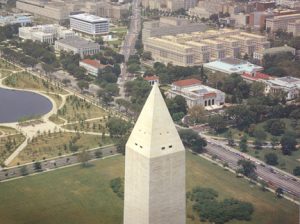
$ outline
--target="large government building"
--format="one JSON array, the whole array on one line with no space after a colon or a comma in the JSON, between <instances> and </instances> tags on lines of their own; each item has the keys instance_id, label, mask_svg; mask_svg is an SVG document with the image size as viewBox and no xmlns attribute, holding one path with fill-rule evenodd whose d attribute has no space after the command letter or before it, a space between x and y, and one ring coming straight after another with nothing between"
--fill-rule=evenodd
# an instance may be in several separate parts
<instances>
[{"instance_id":1,"label":"large government building","mask_svg":"<svg viewBox=\"0 0 300 224\"><path fill-rule=\"evenodd\" d=\"M181 66L191 66L200 65L207 62L225 58L238 58L246 55L250 56L254 54L254 52L260 52L270 47L270 43L265 36L258 35L250 33L242 32L240 30L224 29L218 30L209 30L205 32L195 32L188 34L169 35L158 37L150 37L145 40L144 45L144 50L152 53L152 58L156 61L164 63L170 63Z\"/></svg>"}]
</instances>

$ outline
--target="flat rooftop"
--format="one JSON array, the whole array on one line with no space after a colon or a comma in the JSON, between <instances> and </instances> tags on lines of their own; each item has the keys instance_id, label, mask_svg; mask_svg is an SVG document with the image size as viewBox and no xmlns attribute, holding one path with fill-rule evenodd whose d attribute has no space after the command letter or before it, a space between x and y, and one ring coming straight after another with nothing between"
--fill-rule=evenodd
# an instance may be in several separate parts
<instances>
[{"instance_id":1,"label":"flat rooftop","mask_svg":"<svg viewBox=\"0 0 300 224\"><path fill-rule=\"evenodd\" d=\"M90 14L86 13L81 13L83 14L70 15L70 18L72 18L84 21L93 23L98 22L106 22L109 20L106 18L104 18Z\"/></svg>"},{"instance_id":2,"label":"flat rooftop","mask_svg":"<svg viewBox=\"0 0 300 224\"><path fill-rule=\"evenodd\" d=\"M94 48L99 47L100 49L100 45L94 42L83 39L78 37L73 37L75 38L61 39L56 41L59 43L65 44L71 46L75 48L85 48L96 47Z\"/></svg>"}]
</instances>

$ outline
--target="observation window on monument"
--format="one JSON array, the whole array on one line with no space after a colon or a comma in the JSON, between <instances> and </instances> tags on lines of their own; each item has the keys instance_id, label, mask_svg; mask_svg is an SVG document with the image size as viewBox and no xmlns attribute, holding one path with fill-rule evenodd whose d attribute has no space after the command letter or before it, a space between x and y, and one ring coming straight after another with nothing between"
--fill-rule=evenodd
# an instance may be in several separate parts
<instances>
[{"instance_id":1,"label":"observation window on monument","mask_svg":"<svg viewBox=\"0 0 300 224\"><path fill-rule=\"evenodd\" d=\"M136 146L139 144L135 143Z\"/></svg>"},{"instance_id":2,"label":"observation window on monument","mask_svg":"<svg viewBox=\"0 0 300 224\"><path fill-rule=\"evenodd\" d=\"M165 147L162 147L161 150L165 150Z\"/></svg>"},{"instance_id":3,"label":"observation window on monument","mask_svg":"<svg viewBox=\"0 0 300 224\"><path fill-rule=\"evenodd\" d=\"M140 148L143 148L143 146L140 146Z\"/></svg>"},{"instance_id":4,"label":"observation window on monument","mask_svg":"<svg viewBox=\"0 0 300 224\"><path fill-rule=\"evenodd\" d=\"M172 145L169 145L169 148L172 148Z\"/></svg>"}]
</instances>

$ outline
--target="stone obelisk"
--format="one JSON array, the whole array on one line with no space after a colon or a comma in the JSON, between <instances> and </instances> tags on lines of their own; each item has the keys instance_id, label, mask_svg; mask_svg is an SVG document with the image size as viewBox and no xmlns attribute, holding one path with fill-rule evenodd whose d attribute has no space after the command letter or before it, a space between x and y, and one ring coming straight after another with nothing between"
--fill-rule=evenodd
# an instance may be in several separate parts
<instances>
[{"instance_id":1,"label":"stone obelisk","mask_svg":"<svg viewBox=\"0 0 300 224\"><path fill-rule=\"evenodd\" d=\"M185 164L185 150L160 91L157 85L154 85L144 106L126 145L125 168L125 183L124 206L124 224L186 224Z\"/></svg>"}]
</instances>

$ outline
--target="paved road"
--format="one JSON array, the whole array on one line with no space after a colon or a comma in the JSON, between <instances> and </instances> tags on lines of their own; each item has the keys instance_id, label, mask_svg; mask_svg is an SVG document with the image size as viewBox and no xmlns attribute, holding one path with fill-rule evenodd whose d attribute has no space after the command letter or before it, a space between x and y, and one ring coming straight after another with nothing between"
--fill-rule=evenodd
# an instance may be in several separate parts
<instances>
[{"instance_id":1,"label":"paved road","mask_svg":"<svg viewBox=\"0 0 300 224\"><path fill-rule=\"evenodd\" d=\"M40 171L35 170L34 165L34 163L25 164L27 171L28 174L32 174L38 172L56 169L62 167L77 163L79 162L77 154L71 154L69 155L65 155L60 157L52 158L47 160L39 161L41 162L42 170ZM22 176L21 169L24 166L18 166L10 168L5 168L0 171L0 182L4 180L6 180ZM96 157L95 153L98 149L102 151L102 157L105 157L117 154L116 147L114 146L106 146L108 147L95 148L88 151L90 156L90 159L95 159Z\"/></svg>"},{"instance_id":2,"label":"paved road","mask_svg":"<svg viewBox=\"0 0 300 224\"><path fill-rule=\"evenodd\" d=\"M284 191L288 193L294 197L294 199L299 200L300 196L300 183L299 179L290 174L287 173L268 165L261 161L260 161L253 157L249 156L245 157L243 154L236 150L224 145L225 144L214 140L206 139L208 140L208 144L206 148L208 154L217 156L219 160L228 163L229 167L234 169L238 169L237 161L241 159L250 159L256 163L256 172L259 178L261 178L268 183L270 187L275 189L280 186Z\"/></svg>"},{"instance_id":3,"label":"paved road","mask_svg":"<svg viewBox=\"0 0 300 224\"><path fill-rule=\"evenodd\" d=\"M126 63L128 60L130 55L133 55L135 52L135 44L141 29L141 15L140 0L133 0L132 5L132 13L130 25L129 29L124 41L123 45L120 50L120 53L124 55L125 61L125 62L121 67L121 73L118 80L118 84L120 89L120 98L125 98L124 84L131 79L130 75L127 71Z\"/></svg>"}]
</instances>

